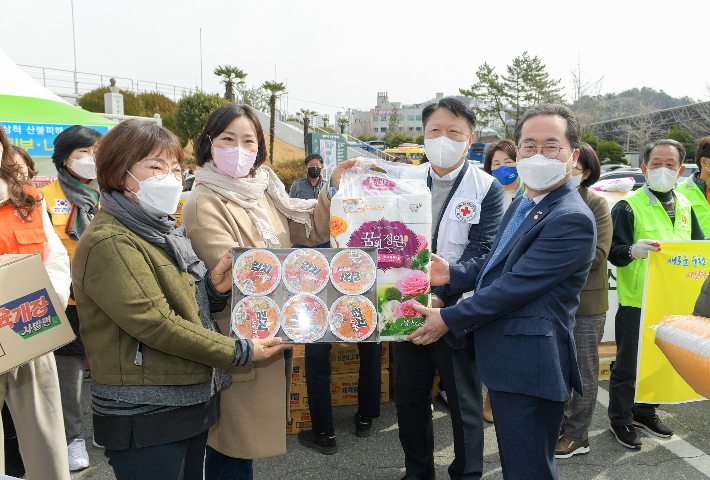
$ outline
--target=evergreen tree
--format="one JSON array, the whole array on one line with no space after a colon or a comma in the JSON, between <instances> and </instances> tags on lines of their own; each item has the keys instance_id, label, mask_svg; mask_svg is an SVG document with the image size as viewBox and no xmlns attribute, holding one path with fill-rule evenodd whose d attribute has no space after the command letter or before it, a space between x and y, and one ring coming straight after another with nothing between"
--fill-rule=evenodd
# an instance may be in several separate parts
<instances>
[{"instance_id":1,"label":"evergreen tree","mask_svg":"<svg viewBox=\"0 0 710 480\"><path fill-rule=\"evenodd\" d=\"M527 52L523 52L521 56L515 58L512 63L506 67L507 76L502 76L504 90L511 104L512 115L515 121L516 129L520 119L527 109L532 104L533 94L530 84L531 59Z\"/></svg>"},{"instance_id":2,"label":"evergreen tree","mask_svg":"<svg viewBox=\"0 0 710 480\"><path fill-rule=\"evenodd\" d=\"M506 137L508 137L508 126L506 120L506 104L510 100L507 92L506 92L498 74L494 72L494 68L485 63L478 68L477 74L478 81L472 85L470 89L459 89L461 94L478 100L473 108L476 113L478 123L483 126L489 126L495 122L500 121L504 128Z\"/></svg>"},{"instance_id":3,"label":"evergreen tree","mask_svg":"<svg viewBox=\"0 0 710 480\"><path fill-rule=\"evenodd\" d=\"M527 76L533 104L548 103L560 104L565 102L562 93L563 88L558 86L562 79L557 80L551 79L549 74L546 70L546 67L538 57L534 56L529 60Z\"/></svg>"}]
</instances>

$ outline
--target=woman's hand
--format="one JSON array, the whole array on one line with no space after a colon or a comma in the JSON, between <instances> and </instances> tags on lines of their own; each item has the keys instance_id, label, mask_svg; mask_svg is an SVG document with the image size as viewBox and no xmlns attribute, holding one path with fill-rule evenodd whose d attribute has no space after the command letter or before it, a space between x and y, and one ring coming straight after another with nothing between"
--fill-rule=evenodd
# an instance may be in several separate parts
<instances>
[{"instance_id":1,"label":"woman's hand","mask_svg":"<svg viewBox=\"0 0 710 480\"><path fill-rule=\"evenodd\" d=\"M354 158L338 164L331 174L330 181L330 185L335 188L339 190L340 180L342 175L345 171L353 166L357 161L363 159L360 157ZM374 163L370 164L370 168L375 168L378 166Z\"/></svg>"},{"instance_id":2,"label":"woman's hand","mask_svg":"<svg viewBox=\"0 0 710 480\"><path fill-rule=\"evenodd\" d=\"M223 294L231 290L232 286L232 276L231 247L213 270L210 277L212 284L218 292Z\"/></svg>"},{"instance_id":3,"label":"woman's hand","mask_svg":"<svg viewBox=\"0 0 710 480\"><path fill-rule=\"evenodd\" d=\"M252 340L254 347L254 352L252 362L266 359L283 350L292 348L294 344L286 344L282 343L282 339L278 337L270 337L272 338L258 339L254 339Z\"/></svg>"},{"instance_id":4,"label":"woman's hand","mask_svg":"<svg viewBox=\"0 0 710 480\"><path fill-rule=\"evenodd\" d=\"M431 286L439 286L448 284L450 280L450 276L449 265L444 259L435 254L431 254L431 261L430 271L431 279Z\"/></svg>"}]
</instances>

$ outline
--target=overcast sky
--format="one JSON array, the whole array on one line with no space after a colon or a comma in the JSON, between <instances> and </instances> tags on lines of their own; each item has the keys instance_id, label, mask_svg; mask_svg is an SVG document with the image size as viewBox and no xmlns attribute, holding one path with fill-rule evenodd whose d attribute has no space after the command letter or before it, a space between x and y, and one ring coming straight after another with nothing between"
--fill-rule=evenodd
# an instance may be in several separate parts
<instances>
[{"instance_id":1,"label":"overcast sky","mask_svg":"<svg viewBox=\"0 0 710 480\"><path fill-rule=\"evenodd\" d=\"M571 71L579 62L587 79L603 78L602 93L646 86L672 94L707 101L710 69L706 62L709 31L693 20L708 13L702 3L679 0L654 6L642 1L540 2L511 0L506 2L361 0L356 2L293 0L218 1L214 0L74 0L77 69L81 71L184 86L200 85L200 27L202 31L202 73L206 92L224 92L212 70L219 64L231 64L248 72L247 83L250 87L271 79L288 83L289 111L307 108L332 115L343 108L373 109L378 91L388 92L390 100L414 104L433 97L438 91L450 96L476 82L475 71L486 61L502 74L511 60L525 51L542 58L553 78L561 79L568 95L572 89ZM0 10L0 45L15 63L71 70L74 66L71 0L3 0Z\"/></svg>"}]
</instances>

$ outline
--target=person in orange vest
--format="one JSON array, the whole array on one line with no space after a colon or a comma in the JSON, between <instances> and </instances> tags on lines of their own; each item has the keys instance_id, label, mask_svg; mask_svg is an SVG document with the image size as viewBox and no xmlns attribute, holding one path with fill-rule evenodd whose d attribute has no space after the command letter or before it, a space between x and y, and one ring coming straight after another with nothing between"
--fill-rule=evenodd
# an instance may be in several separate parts
<instances>
[{"instance_id":1,"label":"person in orange vest","mask_svg":"<svg viewBox=\"0 0 710 480\"><path fill-rule=\"evenodd\" d=\"M94 148L101 135L96 130L80 125L76 125L66 129L55 138L52 159L56 167L58 179L39 190L45 198L46 207L55 231L64 245L71 260L78 240L98 210L99 193L94 156ZM55 353L60 385L65 432L68 448L69 470L74 471L89 467L89 457L86 449L84 437L82 389L86 364L86 354L79 332L79 318L74 300L71 297L65 312L77 337L73 342L59 349Z\"/></svg>"},{"instance_id":2,"label":"person in orange vest","mask_svg":"<svg viewBox=\"0 0 710 480\"><path fill-rule=\"evenodd\" d=\"M27 462L25 466L28 480L41 479L70 480L61 409L61 400L54 356L51 352L0 375L0 403L6 403L14 421L20 446ZM9 145L4 129L0 125L0 149L2 156L0 163L0 254L40 254L52 284L64 308L68 299L70 286L69 259L66 250L52 229L48 218L44 211L42 198L23 172L23 164L17 147ZM5 472L4 448L0 444L0 474Z\"/></svg>"}]
</instances>

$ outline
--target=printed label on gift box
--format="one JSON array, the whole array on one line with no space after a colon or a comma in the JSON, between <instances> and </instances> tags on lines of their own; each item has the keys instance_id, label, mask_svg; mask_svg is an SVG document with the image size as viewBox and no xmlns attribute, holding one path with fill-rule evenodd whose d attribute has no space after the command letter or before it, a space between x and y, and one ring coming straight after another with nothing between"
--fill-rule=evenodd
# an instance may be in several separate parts
<instances>
[{"instance_id":1,"label":"printed label on gift box","mask_svg":"<svg viewBox=\"0 0 710 480\"><path fill-rule=\"evenodd\" d=\"M343 209L345 213L358 213L364 211L364 198L351 198L349 199L343 199Z\"/></svg>"},{"instance_id":2,"label":"printed label on gift box","mask_svg":"<svg viewBox=\"0 0 710 480\"><path fill-rule=\"evenodd\" d=\"M380 192L393 191L396 185L396 183L386 178L370 176L363 181L362 184L363 189L366 193L370 192L376 194Z\"/></svg>"},{"instance_id":3,"label":"printed label on gift box","mask_svg":"<svg viewBox=\"0 0 710 480\"><path fill-rule=\"evenodd\" d=\"M416 255L419 248L419 240L416 234L401 222L391 222L384 219L376 222L364 222L351 236L347 245L351 247L378 247L378 268L382 270L406 266L406 260Z\"/></svg>"},{"instance_id":4,"label":"printed label on gift box","mask_svg":"<svg viewBox=\"0 0 710 480\"><path fill-rule=\"evenodd\" d=\"M9 327L24 339L30 338L54 327L62 323L49 299L50 298L46 289L42 289L35 292L16 299L1 306L0 307L0 328Z\"/></svg>"}]
</instances>

